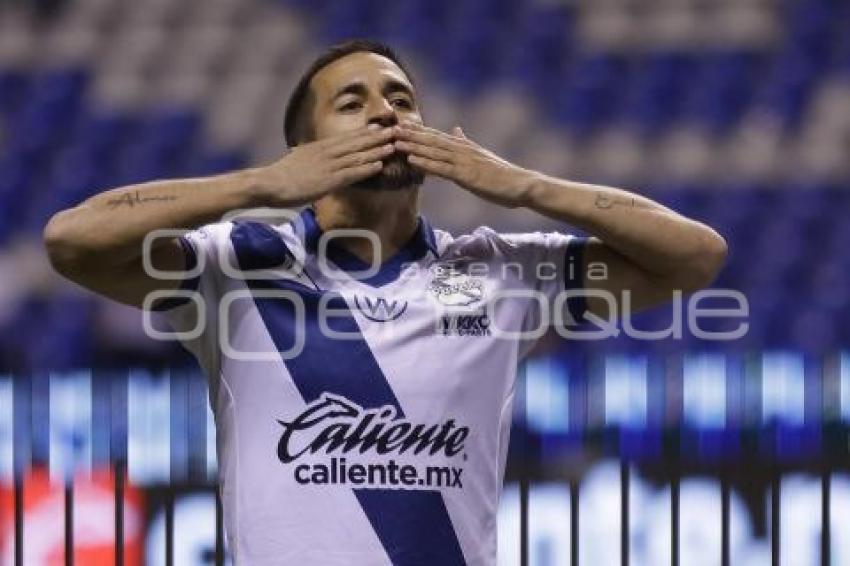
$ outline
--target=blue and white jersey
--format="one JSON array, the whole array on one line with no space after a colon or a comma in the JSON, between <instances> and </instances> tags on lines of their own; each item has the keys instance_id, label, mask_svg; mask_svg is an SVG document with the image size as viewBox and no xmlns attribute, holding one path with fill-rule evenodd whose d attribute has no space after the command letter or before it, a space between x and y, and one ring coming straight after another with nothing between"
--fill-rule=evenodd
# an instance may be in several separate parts
<instances>
[{"instance_id":1,"label":"blue and white jersey","mask_svg":"<svg viewBox=\"0 0 850 566\"><path fill-rule=\"evenodd\" d=\"M216 420L221 494L228 545L239 565L496 565L497 511L507 453L517 365L546 327L555 306L576 317L583 309L580 299L558 300L559 293L576 285L582 239L554 233L505 235L483 227L459 238L432 228L420 217L418 230L404 247L372 273L363 273L369 266L324 236L309 208L291 222L279 225L239 220L208 225L180 238L190 264L199 266L199 276L185 281L182 288L197 290L196 300L166 300L159 305L175 330L189 332L180 340L195 355L209 379L211 403Z\"/></svg>"}]
</instances>

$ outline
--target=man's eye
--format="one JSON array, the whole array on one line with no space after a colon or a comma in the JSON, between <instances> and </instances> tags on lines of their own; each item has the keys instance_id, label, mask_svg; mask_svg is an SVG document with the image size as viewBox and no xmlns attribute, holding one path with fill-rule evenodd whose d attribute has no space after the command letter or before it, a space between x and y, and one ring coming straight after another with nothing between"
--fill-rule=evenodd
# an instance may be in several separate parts
<instances>
[{"instance_id":1,"label":"man's eye","mask_svg":"<svg viewBox=\"0 0 850 566\"><path fill-rule=\"evenodd\" d=\"M349 111L358 109L360 107L360 103L356 101L351 101L340 106L340 110L345 111Z\"/></svg>"},{"instance_id":2,"label":"man's eye","mask_svg":"<svg viewBox=\"0 0 850 566\"><path fill-rule=\"evenodd\" d=\"M412 107L412 103L406 99L402 98L398 98L391 101L391 103L395 106L408 109Z\"/></svg>"}]
</instances>

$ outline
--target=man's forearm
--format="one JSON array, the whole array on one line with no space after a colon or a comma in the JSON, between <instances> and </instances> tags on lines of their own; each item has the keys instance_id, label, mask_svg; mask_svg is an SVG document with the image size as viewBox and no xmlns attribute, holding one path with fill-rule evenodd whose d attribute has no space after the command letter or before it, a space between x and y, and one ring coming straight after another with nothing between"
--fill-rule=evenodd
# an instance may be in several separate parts
<instances>
[{"instance_id":1,"label":"man's forearm","mask_svg":"<svg viewBox=\"0 0 850 566\"><path fill-rule=\"evenodd\" d=\"M662 276L674 274L683 265L699 266L702 261L716 262L716 257L725 254L725 242L715 231L705 225L682 216L650 199L616 188L575 182L539 175L530 184L525 203L530 208L549 217L569 223L599 238L612 248L648 272Z\"/></svg>"},{"instance_id":2,"label":"man's forearm","mask_svg":"<svg viewBox=\"0 0 850 566\"><path fill-rule=\"evenodd\" d=\"M140 256L142 252L141 244L148 233L157 229L191 229L220 219L223 214L233 209L254 207L264 205L257 169L246 169L241 171L203 178L155 181L113 189L94 196L75 207L56 214L45 229L45 236L48 246L72 248L64 251L77 255L80 259L95 258L99 261L118 264Z\"/></svg>"}]
</instances>

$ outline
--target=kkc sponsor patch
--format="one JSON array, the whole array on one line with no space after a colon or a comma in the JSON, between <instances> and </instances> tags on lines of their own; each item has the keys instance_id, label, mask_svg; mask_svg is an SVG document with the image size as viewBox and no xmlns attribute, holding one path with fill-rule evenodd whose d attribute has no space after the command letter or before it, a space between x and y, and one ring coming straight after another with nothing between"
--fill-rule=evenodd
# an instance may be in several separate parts
<instances>
[{"instance_id":1,"label":"kkc sponsor patch","mask_svg":"<svg viewBox=\"0 0 850 566\"><path fill-rule=\"evenodd\" d=\"M438 333L444 336L490 336L490 320L486 313L482 312L480 313L471 313L445 314L438 320Z\"/></svg>"}]
</instances>

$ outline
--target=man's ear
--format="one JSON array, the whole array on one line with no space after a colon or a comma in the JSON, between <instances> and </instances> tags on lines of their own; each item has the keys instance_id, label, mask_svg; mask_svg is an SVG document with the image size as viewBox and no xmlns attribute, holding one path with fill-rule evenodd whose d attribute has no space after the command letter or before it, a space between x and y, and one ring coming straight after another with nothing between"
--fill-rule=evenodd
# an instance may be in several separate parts
<instances>
[{"instance_id":1,"label":"man's ear","mask_svg":"<svg viewBox=\"0 0 850 566\"><path fill-rule=\"evenodd\" d=\"M294 142L290 147L296 147L313 140L312 129L305 126L306 119L302 116L296 119L296 124L294 130Z\"/></svg>"},{"instance_id":2,"label":"man's ear","mask_svg":"<svg viewBox=\"0 0 850 566\"><path fill-rule=\"evenodd\" d=\"M308 90L303 102L300 110L296 116L294 131L295 142L293 147L314 141L316 138L314 124L315 96L312 92L312 90Z\"/></svg>"}]
</instances>

